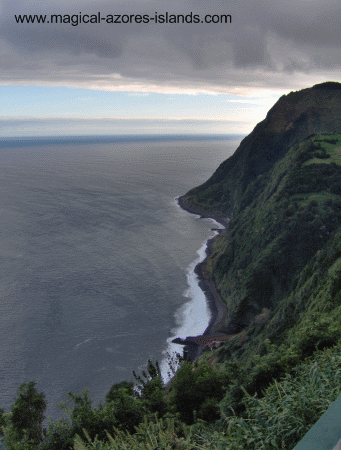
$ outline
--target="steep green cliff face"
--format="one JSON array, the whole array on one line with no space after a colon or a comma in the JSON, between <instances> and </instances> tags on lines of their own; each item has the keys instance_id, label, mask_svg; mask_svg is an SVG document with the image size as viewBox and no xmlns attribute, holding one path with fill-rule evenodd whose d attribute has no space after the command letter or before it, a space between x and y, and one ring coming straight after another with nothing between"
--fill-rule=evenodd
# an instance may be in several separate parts
<instances>
[{"instance_id":1,"label":"steep green cliff face","mask_svg":"<svg viewBox=\"0 0 341 450\"><path fill-rule=\"evenodd\" d=\"M285 343L288 348L295 342L301 341L302 350L334 340L340 335L341 300L341 134L334 133L341 130L341 83L326 83L282 97L270 111L267 116L241 144L235 154L221 165L213 176L203 185L186 194L184 203L201 212L232 216L228 229L216 238L213 252L205 265L205 272L226 304L228 313L224 324L218 332L236 330L242 332L217 352L220 356L235 354L249 356L266 351L264 344L266 339L277 345ZM313 333L306 343L298 334L303 325ZM322 320L327 320L318 333L314 333Z\"/></svg>"},{"instance_id":2,"label":"steep green cliff face","mask_svg":"<svg viewBox=\"0 0 341 450\"><path fill-rule=\"evenodd\" d=\"M200 186L189 191L184 198L185 205L189 208L206 213L217 213L230 218L248 205L266 184L269 176L269 172L278 161L285 156L291 147L311 134L319 132L326 132L341 131L341 83L327 82L310 88L288 94L281 97L268 113L265 119L257 125L250 135L243 140L233 156L223 162L209 180Z\"/></svg>"}]
</instances>

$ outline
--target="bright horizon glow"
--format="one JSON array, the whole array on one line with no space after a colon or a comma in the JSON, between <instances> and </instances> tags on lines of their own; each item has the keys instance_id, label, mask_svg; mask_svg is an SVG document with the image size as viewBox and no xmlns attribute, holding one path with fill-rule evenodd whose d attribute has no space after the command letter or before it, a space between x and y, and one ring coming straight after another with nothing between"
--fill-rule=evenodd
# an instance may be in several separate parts
<instances>
[{"instance_id":1,"label":"bright horizon glow","mask_svg":"<svg viewBox=\"0 0 341 450\"><path fill-rule=\"evenodd\" d=\"M2 99L0 110L0 137L6 137L78 135L157 134L249 134L258 122L264 119L267 112L280 96L281 92L264 91L258 96L254 94L249 97L243 97L230 94L174 94L118 92L60 87L30 86L0 86L0 95Z\"/></svg>"}]
</instances>

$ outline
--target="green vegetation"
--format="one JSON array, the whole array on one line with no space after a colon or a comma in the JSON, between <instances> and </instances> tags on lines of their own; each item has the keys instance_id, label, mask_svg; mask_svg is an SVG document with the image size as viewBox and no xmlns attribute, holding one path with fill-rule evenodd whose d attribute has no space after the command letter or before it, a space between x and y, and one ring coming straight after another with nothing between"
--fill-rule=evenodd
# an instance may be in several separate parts
<instances>
[{"instance_id":1,"label":"green vegetation","mask_svg":"<svg viewBox=\"0 0 341 450\"><path fill-rule=\"evenodd\" d=\"M13 405L12 405L10 414L2 416L2 427L6 442L7 449L11 450L36 448L43 440L43 427L44 413L46 406L45 398L44 394L36 391L34 382L20 385Z\"/></svg>"},{"instance_id":2,"label":"green vegetation","mask_svg":"<svg viewBox=\"0 0 341 450\"><path fill-rule=\"evenodd\" d=\"M72 397L75 404L69 411L71 419L49 424L48 430L44 430L44 440L39 443L29 438L28 433L19 427L14 431L11 414L6 416L4 430L7 437L9 430L16 432L17 444L11 434L7 442L8 448L30 450L34 449L115 450L167 450L171 449L188 450L202 450L208 448L215 450L291 449L295 445L341 393L341 342L328 349L316 351L313 356L294 366L279 380L273 379L265 390L260 394L250 394L241 383L245 379L241 365L235 362L229 364L218 372L214 369L199 365L192 373L198 372L194 379L195 385L187 387L187 400L195 402L200 385L206 375L213 393L213 377L232 384L224 390L230 391L237 382L244 396L240 400L243 411L238 413L228 401L227 396L221 403L221 417L212 424L199 418L190 426L182 422L177 414L168 412L162 419L148 411L133 431L126 430L123 423L115 420L115 407L111 406L111 419L100 424L99 417L104 418L103 409L107 409L108 405L92 408L87 406L92 403L86 393ZM37 403L29 410L34 413L29 425L33 427L40 422L41 405ZM188 372L189 362L183 364L180 385L184 380L184 373ZM267 343L269 351L268 361L276 350L271 344ZM169 388L162 387L165 397L170 396ZM171 400L166 404L170 411L175 402ZM219 382L215 395L221 394L221 386ZM121 388L113 387L116 392L126 388L123 383ZM35 392L33 397L40 398L42 394ZM16 408L23 406L16 400ZM133 398L128 392L121 394ZM24 390L28 387L22 385L20 389ZM135 402L139 405L139 399L135 398ZM129 404L126 411L130 411ZM213 375L211 381L209 375Z\"/></svg>"},{"instance_id":3,"label":"green vegetation","mask_svg":"<svg viewBox=\"0 0 341 450\"><path fill-rule=\"evenodd\" d=\"M313 151L309 159L305 164L326 164L334 162L339 165L341 164L341 134L336 134L331 136L318 135L313 139L312 146Z\"/></svg>"},{"instance_id":4,"label":"green vegetation","mask_svg":"<svg viewBox=\"0 0 341 450\"><path fill-rule=\"evenodd\" d=\"M67 418L43 426L45 406L44 394L37 392L34 383L21 385L10 412L0 411L0 424L7 449L42 450L131 450L135 449L166 450L197 450L292 449L341 392L341 133L341 84L329 82L282 97L270 111L267 116L243 142L233 156L223 163L206 183L192 190L182 198L183 204L193 211L231 217L229 227L215 238L212 253L204 265L205 274L226 306L228 313L213 331L236 335L213 350L205 349L195 362L179 359L180 368L175 373L173 361L170 369L175 375L167 385L163 385L158 364L148 361L147 369L139 375L134 373L136 384L126 381L113 385L100 405L93 407L88 391L78 394L68 393L69 403L62 406Z\"/></svg>"}]
</instances>

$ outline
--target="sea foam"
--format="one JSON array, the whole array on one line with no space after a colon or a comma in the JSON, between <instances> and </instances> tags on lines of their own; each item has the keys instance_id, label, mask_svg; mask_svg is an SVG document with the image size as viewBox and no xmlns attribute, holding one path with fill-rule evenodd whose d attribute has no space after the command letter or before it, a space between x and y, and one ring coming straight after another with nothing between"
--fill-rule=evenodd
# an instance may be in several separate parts
<instances>
[{"instance_id":1,"label":"sea foam","mask_svg":"<svg viewBox=\"0 0 341 450\"><path fill-rule=\"evenodd\" d=\"M171 342L177 337L185 339L188 336L202 335L207 328L211 318L211 314L205 294L199 286L199 279L195 271L195 267L205 259L208 241L218 234L218 231L213 230L197 252L198 256L188 267L186 271L188 287L182 295L190 300L182 305L175 313L176 327L171 330L172 336L167 339L167 347L163 352L164 358L162 359L160 367L163 380L165 383L169 381L172 375L169 372L169 365L168 363L169 357L177 353L183 356L183 346ZM224 227L213 219L207 218L203 219L210 221L215 228L223 229ZM200 215L196 215L199 220Z\"/></svg>"}]
</instances>

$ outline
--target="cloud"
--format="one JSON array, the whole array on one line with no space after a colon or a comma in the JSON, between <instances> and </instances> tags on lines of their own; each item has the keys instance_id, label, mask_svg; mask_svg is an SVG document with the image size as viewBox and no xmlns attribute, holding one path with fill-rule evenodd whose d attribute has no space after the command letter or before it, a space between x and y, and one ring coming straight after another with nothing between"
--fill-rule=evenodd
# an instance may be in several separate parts
<instances>
[{"instance_id":1,"label":"cloud","mask_svg":"<svg viewBox=\"0 0 341 450\"><path fill-rule=\"evenodd\" d=\"M263 88L282 90L298 88L327 79L341 80L341 50L339 46L341 30L338 21L340 8L339 1L323 0L313 3L307 0L246 0L188 1L143 0L134 2L79 0L71 3L61 0L57 3L50 0L40 1L2 0L0 12L0 84L28 84L59 85L108 90L126 90L134 92L194 93L249 93ZM154 22L144 23L110 24L105 22L88 24L80 23L74 27L72 23L54 24L19 24L15 22L14 14L56 14L74 16L74 22L86 14L99 14L103 15L148 15L152 17L165 13L188 16L198 14L202 20L207 15L232 15L232 23L198 23L163 24Z\"/></svg>"}]
</instances>

